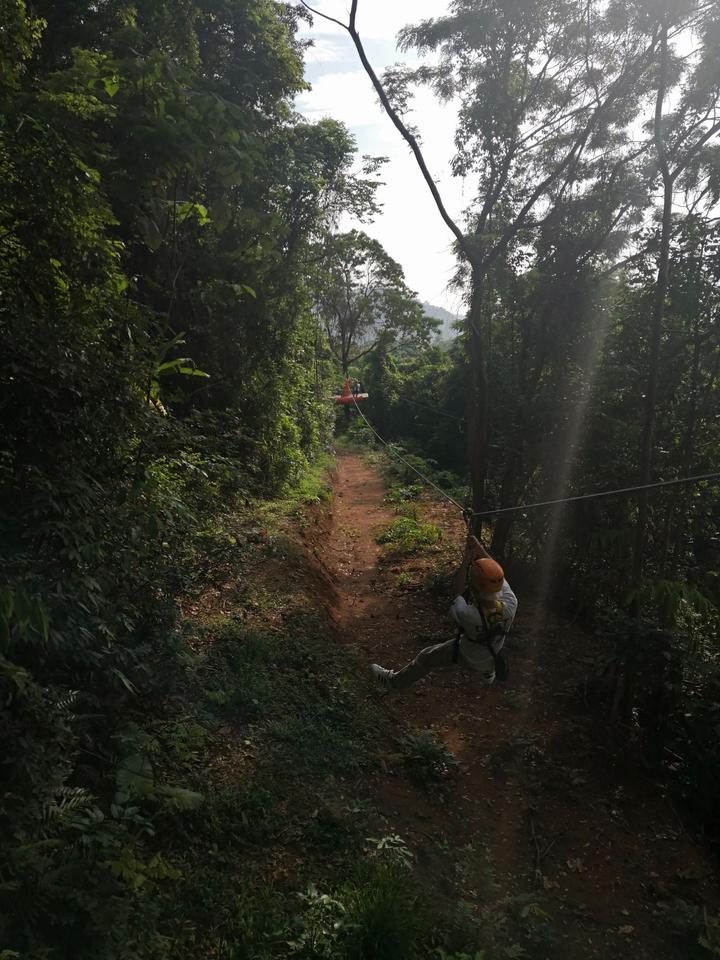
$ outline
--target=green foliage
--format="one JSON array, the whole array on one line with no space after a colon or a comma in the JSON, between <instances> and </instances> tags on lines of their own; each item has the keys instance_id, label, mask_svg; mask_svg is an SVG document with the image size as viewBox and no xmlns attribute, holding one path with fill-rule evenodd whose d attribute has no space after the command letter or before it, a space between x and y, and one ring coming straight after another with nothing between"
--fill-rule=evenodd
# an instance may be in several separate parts
<instances>
[{"instance_id":1,"label":"green foliage","mask_svg":"<svg viewBox=\"0 0 720 960\"><path fill-rule=\"evenodd\" d=\"M699 938L699 944L707 950L709 954L716 957L720 956L720 917L716 917L709 915L706 909L703 911L705 931Z\"/></svg>"},{"instance_id":2,"label":"green foliage","mask_svg":"<svg viewBox=\"0 0 720 960\"><path fill-rule=\"evenodd\" d=\"M664 620L671 625L677 625L685 612L708 616L715 612L712 603L695 588L688 584L680 581L657 580L644 582L638 591L632 591L628 594L627 602L630 607L637 597L641 603L650 605L654 609L661 613Z\"/></svg>"},{"instance_id":3,"label":"green foliage","mask_svg":"<svg viewBox=\"0 0 720 960\"><path fill-rule=\"evenodd\" d=\"M702 643L703 631L698 631L695 617L680 617L677 626L670 628L646 621L640 625L623 611L605 609L599 619L598 631L604 643L598 666L596 686L601 702L609 699L617 685L632 692L633 721L643 749L645 761L656 769L664 769L672 788L699 820L710 822L712 806L720 793L720 757L716 740L707 733L720 719L717 696L720 685L720 668L714 643Z\"/></svg>"},{"instance_id":4,"label":"green foliage","mask_svg":"<svg viewBox=\"0 0 720 960\"><path fill-rule=\"evenodd\" d=\"M442 531L434 524L420 522L412 517L399 517L387 526L377 537L378 544L386 545L395 552L408 554L418 552L438 544L442 538Z\"/></svg>"},{"instance_id":5,"label":"green foliage","mask_svg":"<svg viewBox=\"0 0 720 960\"><path fill-rule=\"evenodd\" d=\"M184 668L175 600L223 570L240 571L247 543L226 527L226 504L299 489L298 498L320 496L320 484L302 489L308 465L327 447L332 418L316 354L306 261L339 207L366 211L373 207L374 175L351 174L355 143L345 129L332 121L310 124L296 120L291 101L304 84L296 13L269 0L233 0L214 9L191 0L181 10L167 2L133 6L9 2L3 3L0 48L0 332L5 360L0 381L0 718L4 732L0 761L9 786L0 803L0 860L9 866L0 879L0 942L22 956L155 957L165 953L156 923L164 888L178 882L175 865L155 848L154 835L203 806L202 791L183 781L191 778L206 734L202 721L158 730L144 714L176 688ZM236 713L253 714L267 690L240 690L254 676L248 667L234 690Z\"/></svg>"},{"instance_id":6,"label":"green foliage","mask_svg":"<svg viewBox=\"0 0 720 960\"><path fill-rule=\"evenodd\" d=\"M403 504L409 501L417 501L423 492L423 486L420 482L407 485L394 485L389 488L385 496L385 500L392 504Z\"/></svg>"},{"instance_id":7,"label":"green foliage","mask_svg":"<svg viewBox=\"0 0 720 960\"><path fill-rule=\"evenodd\" d=\"M381 346L384 351L392 344L427 342L433 321L425 316L413 292L407 288L401 266L388 255L379 242L360 231L354 230L347 233L330 234L326 237L319 255L321 263L316 282L318 308L330 350L344 374L361 358Z\"/></svg>"},{"instance_id":8,"label":"green foliage","mask_svg":"<svg viewBox=\"0 0 720 960\"><path fill-rule=\"evenodd\" d=\"M413 887L404 873L373 862L360 862L354 871L351 879L328 893L311 882L304 891L295 895L297 910L292 914L287 913L288 904L270 890L239 899L236 908L236 929L233 957L268 958L282 956L331 960L403 960L417 957L430 933L428 922L419 899L421 891Z\"/></svg>"},{"instance_id":9,"label":"green foliage","mask_svg":"<svg viewBox=\"0 0 720 960\"><path fill-rule=\"evenodd\" d=\"M387 865L397 867L402 867L408 869L412 868L414 857L403 838L395 833L377 838L367 837L368 842L373 844L372 854L376 858Z\"/></svg>"},{"instance_id":10,"label":"green foliage","mask_svg":"<svg viewBox=\"0 0 720 960\"><path fill-rule=\"evenodd\" d=\"M218 646L216 658L205 668L213 680L213 688L206 687L206 700L210 710L235 723L260 722L269 739L271 760L290 777L308 776L330 769L344 772L365 764L364 749L372 728L371 718L362 708L356 692L341 671L344 661L338 657L333 644L314 620L299 619L287 622L282 634L250 632L238 622L228 621L211 629L223 646ZM318 742L323 744L322 752L317 749Z\"/></svg>"},{"instance_id":11,"label":"green foliage","mask_svg":"<svg viewBox=\"0 0 720 960\"><path fill-rule=\"evenodd\" d=\"M464 952L449 952L441 948L437 948L437 956L438 960L486 960L486 954L484 950L476 951L472 954Z\"/></svg>"},{"instance_id":12,"label":"green foliage","mask_svg":"<svg viewBox=\"0 0 720 960\"><path fill-rule=\"evenodd\" d=\"M440 486L451 492L462 486L466 471L464 432L465 380L465 356L456 346L450 353L433 345L408 348L403 351L379 349L368 357L362 379L372 397L366 406L369 418L384 437L400 443L404 457L435 480L434 470L445 474L439 478ZM419 477L399 464L394 478L405 484L414 484ZM460 492L461 501L466 498L467 490Z\"/></svg>"},{"instance_id":13,"label":"green foliage","mask_svg":"<svg viewBox=\"0 0 720 960\"><path fill-rule=\"evenodd\" d=\"M404 737L401 742L406 754L406 764L412 778L423 784L445 782L457 765L457 760L440 739L431 731L426 731Z\"/></svg>"},{"instance_id":14,"label":"green foliage","mask_svg":"<svg viewBox=\"0 0 720 960\"><path fill-rule=\"evenodd\" d=\"M409 884L405 869L374 863L362 864L345 890L345 901L347 905L346 921L351 932L346 945L345 956L349 960L409 960L417 956L418 948L429 932L428 916L419 900L419 892Z\"/></svg>"}]
</instances>

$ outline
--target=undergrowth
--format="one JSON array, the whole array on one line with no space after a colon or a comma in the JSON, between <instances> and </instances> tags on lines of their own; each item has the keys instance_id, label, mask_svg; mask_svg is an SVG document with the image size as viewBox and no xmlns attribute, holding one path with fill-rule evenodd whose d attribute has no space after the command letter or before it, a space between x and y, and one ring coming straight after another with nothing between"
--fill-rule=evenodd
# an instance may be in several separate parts
<instances>
[{"instance_id":1,"label":"undergrowth","mask_svg":"<svg viewBox=\"0 0 720 960\"><path fill-rule=\"evenodd\" d=\"M229 960L291 958L338 960L430 960L455 938L473 948L478 945L476 928L459 921L453 926L436 906L434 894L415 876L414 854L397 835L375 835L383 821L357 790L375 760L374 742L390 735L377 711L369 709L356 678L361 666L353 653L335 642L322 621L303 612L292 614L292 596L283 629L270 629L236 616L213 618L188 636L187 683L181 711L157 726L147 740L148 764L144 769L182 770L191 788L202 789L202 798L164 823L155 840L159 865L168 864L166 879L148 892L163 931L162 946L145 956L190 960L201 953ZM417 761L430 780L452 757L421 737L407 740L409 762Z\"/></svg>"},{"instance_id":2,"label":"undergrowth","mask_svg":"<svg viewBox=\"0 0 720 960\"><path fill-rule=\"evenodd\" d=\"M282 496L273 500L259 501L252 504L252 510L262 522L264 527L273 530L283 527L289 518L299 519L310 504L328 502L332 495L331 471L334 465L334 459L330 453L320 453L292 484L287 484Z\"/></svg>"},{"instance_id":3,"label":"undergrowth","mask_svg":"<svg viewBox=\"0 0 720 960\"><path fill-rule=\"evenodd\" d=\"M409 734L400 740L405 752L405 761L412 778L423 784L441 782L447 779L458 763L456 758L432 731L425 731L415 734Z\"/></svg>"},{"instance_id":4,"label":"undergrowth","mask_svg":"<svg viewBox=\"0 0 720 960\"><path fill-rule=\"evenodd\" d=\"M439 527L431 523L423 522L411 516L400 516L393 521L377 536L377 542L398 553L407 554L419 552L436 546L442 540L442 532Z\"/></svg>"}]
</instances>

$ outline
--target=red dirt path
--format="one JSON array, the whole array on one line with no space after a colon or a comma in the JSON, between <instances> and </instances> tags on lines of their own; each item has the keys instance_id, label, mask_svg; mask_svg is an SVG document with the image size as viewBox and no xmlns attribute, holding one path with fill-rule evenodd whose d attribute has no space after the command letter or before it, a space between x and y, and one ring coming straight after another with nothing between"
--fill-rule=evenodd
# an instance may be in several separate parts
<instances>
[{"instance_id":1,"label":"red dirt path","mask_svg":"<svg viewBox=\"0 0 720 960\"><path fill-rule=\"evenodd\" d=\"M535 611L520 595L520 608L510 643L511 675L510 683L485 688L456 668L431 675L405 694L370 694L379 709L387 711L401 734L431 728L459 760L457 777L440 790L417 788L403 774L397 746L386 747L385 772L371 787L382 814L417 853L418 867L449 900L466 899L499 931L501 944L522 943L533 960L604 960L609 957L639 960L683 960L702 955L694 922L679 921L679 932L671 926L684 909L677 900L696 910L703 904L717 911L718 877L713 859L688 834L662 790L642 775L614 761L579 694L593 642L576 629L549 615L541 626ZM421 582L439 556L407 559L383 555L374 540L378 530L396 516L384 500L385 489L378 472L356 453L339 454L332 534L318 549L335 580L334 618L348 642L358 645L365 659L398 668L430 639L453 635L446 611L451 598L407 587L407 581ZM422 513L443 529L448 575L463 539L464 527L452 506L426 501Z\"/></svg>"}]
</instances>

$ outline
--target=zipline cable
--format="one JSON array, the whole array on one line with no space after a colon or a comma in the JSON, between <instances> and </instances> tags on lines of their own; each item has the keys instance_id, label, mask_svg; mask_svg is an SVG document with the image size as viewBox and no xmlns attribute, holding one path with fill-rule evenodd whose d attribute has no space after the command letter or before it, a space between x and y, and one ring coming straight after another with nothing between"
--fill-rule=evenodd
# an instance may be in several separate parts
<instances>
[{"instance_id":1,"label":"zipline cable","mask_svg":"<svg viewBox=\"0 0 720 960\"><path fill-rule=\"evenodd\" d=\"M720 478L720 472L716 472L633 486L557 499L483 511L471 511L460 504L420 471L401 456L375 429L369 422L353 397L354 406L368 427L383 445L388 448L391 454L401 461L425 482L461 511L466 522L474 518L482 518L510 512L520 512L531 509L605 497L681 484Z\"/></svg>"},{"instance_id":2,"label":"zipline cable","mask_svg":"<svg viewBox=\"0 0 720 960\"><path fill-rule=\"evenodd\" d=\"M704 474L634 486L552 500L532 503L511 507L500 508L483 511L473 512L472 517L487 517L502 513L515 512L541 507L604 497L680 484L720 478L720 472Z\"/></svg>"},{"instance_id":3,"label":"zipline cable","mask_svg":"<svg viewBox=\"0 0 720 960\"><path fill-rule=\"evenodd\" d=\"M353 397L354 406L368 427L383 445L388 448L391 454L401 461L425 482L461 511L464 516L467 511L463 506L450 496L438 486L434 482L406 460L385 440L380 435L370 423L367 419L358 405L356 400Z\"/></svg>"}]
</instances>

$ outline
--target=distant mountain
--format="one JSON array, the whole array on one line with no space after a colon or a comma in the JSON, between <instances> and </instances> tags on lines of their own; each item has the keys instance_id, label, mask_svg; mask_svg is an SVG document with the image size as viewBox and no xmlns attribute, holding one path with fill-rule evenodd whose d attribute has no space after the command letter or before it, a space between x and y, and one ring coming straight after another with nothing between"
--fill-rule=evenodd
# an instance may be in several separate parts
<instances>
[{"instance_id":1,"label":"distant mountain","mask_svg":"<svg viewBox=\"0 0 720 960\"><path fill-rule=\"evenodd\" d=\"M453 329L453 325L460 317L440 307L424 302L422 305L425 315L440 321L442 325L438 328L437 335L438 340L444 340L453 339L458 333Z\"/></svg>"}]
</instances>

